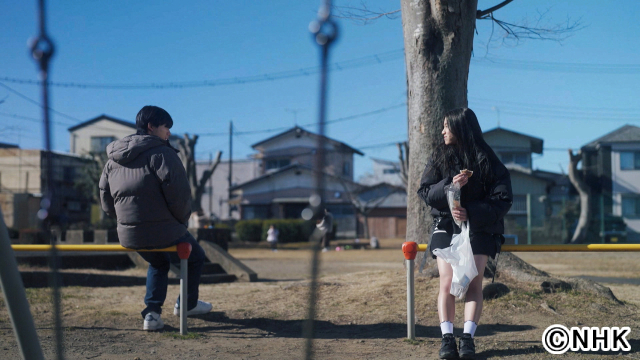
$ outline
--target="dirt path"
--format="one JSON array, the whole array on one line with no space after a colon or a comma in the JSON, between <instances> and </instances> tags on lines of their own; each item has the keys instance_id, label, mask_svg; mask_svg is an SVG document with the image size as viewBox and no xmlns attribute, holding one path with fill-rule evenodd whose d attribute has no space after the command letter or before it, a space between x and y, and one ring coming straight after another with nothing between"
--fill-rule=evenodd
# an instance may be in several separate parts
<instances>
[{"instance_id":1,"label":"dirt path","mask_svg":"<svg viewBox=\"0 0 640 360\"><path fill-rule=\"evenodd\" d=\"M90 287L70 287L62 289L66 359L303 359L304 340L301 331L307 308L309 251L284 248L275 254L265 249L230 249L231 253L257 272L262 281L255 283L241 283L202 285L200 298L213 302L215 312L189 320L190 336L180 338L178 318L167 311L163 316L166 326L165 331L150 333L141 331L142 321L139 312L142 308L144 286L98 288ZM316 359L436 359L440 335L436 305L437 280L416 276L417 342L406 342L406 279L398 240L385 240L382 250L357 250L323 253L315 346ZM574 326L631 326L632 353L612 354L566 353L564 359L640 359L640 318L638 311L640 296L639 285L618 283L611 286L615 294L627 304L622 306L583 294L569 293L544 294L534 287L518 287L512 283L512 292L503 298L486 301L482 321L477 333L478 359L495 358L520 359L557 359L542 348L540 337L545 328L556 323ZM622 278L629 283L640 276L640 262L635 254L600 253L596 254L573 254L556 257L540 254L518 254L535 266L558 275L578 275ZM47 358L53 359L53 337L48 289L28 289L28 296ZM0 359L19 359L19 354L4 302L0 302ZM170 307L178 293L178 286L170 286L166 308ZM456 334L460 333L462 303L457 308ZM135 269L119 273L141 276L143 271ZM544 310L543 305L555 311Z\"/></svg>"}]
</instances>

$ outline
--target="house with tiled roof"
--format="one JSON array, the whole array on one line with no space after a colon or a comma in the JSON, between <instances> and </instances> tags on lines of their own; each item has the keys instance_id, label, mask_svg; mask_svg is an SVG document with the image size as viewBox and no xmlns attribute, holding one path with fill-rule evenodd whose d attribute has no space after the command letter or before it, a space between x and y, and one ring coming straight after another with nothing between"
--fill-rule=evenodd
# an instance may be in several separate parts
<instances>
[{"instance_id":1,"label":"house with tiled roof","mask_svg":"<svg viewBox=\"0 0 640 360\"><path fill-rule=\"evenodd\" d=\"M588 143L582 147L582 171L586 182L590 186L596 201L592 201L593 213L597 215L601 212L607 215L622 216L627 226L627 239L632 242L640 242L640 127L629 125L625 125Z\"/></svg>"}]
</instances>

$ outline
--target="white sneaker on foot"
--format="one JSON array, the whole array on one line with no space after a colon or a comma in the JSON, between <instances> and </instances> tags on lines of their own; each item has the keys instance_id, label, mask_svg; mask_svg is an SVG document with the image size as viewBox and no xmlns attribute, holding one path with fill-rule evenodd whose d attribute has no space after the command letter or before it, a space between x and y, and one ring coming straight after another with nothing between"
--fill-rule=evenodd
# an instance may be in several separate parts
<instances>
[{"instance_id":1,"label":"white sneaker on foot","mask_svg":"<svg viewBox=\"0 0 640 360\"><path fill-rule=\"evenodd\" d=\"M145 317L144 321L143 330L148 331L161 330L164 326L164 324L161 318L161 315L155 312L151 311Z\"/></svg>"},{"instance_id":2,"label":"white sneaker on foot","mask_svg":"<svg viewBox=\"0 0 640 360\"><path fill-rule=\"evenodd\" d=\"M198 300L197 306L192 309L187 311L187 316L204 314L210 312L212 309L212 304L204 301ZM180 316L180 308L177 304L175 305L174 306L174 315L179 316Z\"/></svg>"}]
</instances>

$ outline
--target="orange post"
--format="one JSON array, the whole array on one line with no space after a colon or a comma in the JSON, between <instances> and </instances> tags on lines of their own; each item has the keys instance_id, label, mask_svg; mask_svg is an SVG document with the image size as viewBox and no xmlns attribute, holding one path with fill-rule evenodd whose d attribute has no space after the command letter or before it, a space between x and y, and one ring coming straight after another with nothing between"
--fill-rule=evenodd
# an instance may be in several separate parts
<instances>
[{"instance_id":1,"label":"orange post","mask_svg":"<svg viewBox=\"0 0 640 360\"><path fill-rule=\"evenodd\" d=\"M402 249L406 260L414 260L416 256L418 250L418 246L416 242L404 242L402 246Z\"/></svg>"}]
</instances>

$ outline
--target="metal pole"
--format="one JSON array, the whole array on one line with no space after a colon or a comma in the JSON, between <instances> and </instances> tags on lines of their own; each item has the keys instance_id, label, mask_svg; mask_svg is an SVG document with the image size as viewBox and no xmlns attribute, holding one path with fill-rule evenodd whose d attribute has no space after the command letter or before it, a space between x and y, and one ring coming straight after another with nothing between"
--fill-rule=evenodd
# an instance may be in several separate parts
<instances>
[{"instance_id":1,"label":"metal pole","mask_svg":"<svg viewBox=\"0 0 640 360\"><path fill-rule=\"evenodd\" d=\"M180 259L180 307L179 311L180 315L180 335L187 335L187 319L188 297L187 291L188 285L188 259L192 250L191 244L187 242L176 244L177 254Z\"/></svg>"},{"instance_id":2,"label":"metal pole","mask_svg":"<svg viewBox=\"0 0 640 360\"><path fill-rule=\"evenodd\" d=\"M41 221L43 232L47 241L52 243L51 230L51 225L59 221L57 212L60 205L56 198L53 177L53 158L51 146L51 129L48 87L49 75L49 64L54 52L54 45L46 32L46 9L44 0L38 0L38 10L39 32L38 36L30 42L32 56L38 63L40 72L39 73L42 86L43 131L45 147L44 151L45 177L45 189L43 198L41 202L41 208L38 212L38 217ZM58 273L59 259L55 245L50 250L50 286L52 290L53 306L52 310L54 323L56 354L58 360L64 359L64 354L62 326L60 297Z\"/></svg>"},{"instance_id":3,"label":"metal pole","mask_svg":"<svg viewBox=\"0 0 640 360\"><path fill-rule=\"evenodd\" d=\"M0 283L12 324L23 359L30 360L32 359L37 360L44 359L40 343L38 338L22 280L17 268L17 264L10 242L7 230L2 213L0 208Z\"/></svg>"},{"instance_id":4,"label":"metal pole","mask_svg":"<svg viewBox=\"0 0 640 360\"><path fill-rule=\"evenodd\" d=\"M331 18L331 0L323 0L318 13L318 19L310 24L309 28L321 50L320 94L317 148L314 164L316 193L310 197L310 207L316 217L324 211L324 192L325 140L324 132L325 127L327 100L329 47L336 38L338 31L337 26ZM313 342L315 327L317 292L317 280L320 263L319 257L320 245L318 236L326 235L315 231L315 240L312 235L313 244L311 267L311 281L308 300L308 315L302 332L305 338L305 360L313 359Z\"/></svg>"},{"instance_id":5,"label":"metal pole","mask_svg":"<svg viewBox=\"0 0 640 360\"><path fill-rule=\"evenodd\" d=\"M415 341L415 310L414 295L415 291L414 286L414 259L409 259L411 260L406 260L407 268L407 338Z\"/></svg>"},{"instance_id":6,"label":"metal pole","mask_svg":"<svg viewBox=\"0 0 640 360\"><path fill-rule=\"evenodd\" d=\"M566 200L564 196L562 198L562 213L561 211L562 217L562 222L561 241L564 243L566 239L567 235L565 234L566 230Z\"/></svg>"},{"instance_id":7,"label":"metal pole","mask_svg":"<svg viewBox=\"0 0 640 360\"><path fill-rule=\"evenodd\" d=\"M228 216L230 221L232 217L232 210L231 206L230 201L232 197L232 165L233 159L232 161L233 138L233 126L232 121L230 121L229 134L229 159L228 194Z\"/></svg>"},{"instance_id":8,"label":"metal pole","mask_svg":"<svg viewBox=\"0 0 640 360\"><path fill-rule=\"evenodd\" d=\"M604 243L606 242L605 230L604 209L604 196L602 193L600 196L600 230L601 242Z\"/></svg>"},{"instance_id":9,"label":"metal pole","mask_svg":"<svg viewBox=\"0 0 640 360\"><path fill-rule=\"evenodd\" d=\"M181 259L180 264L180 335L187 335L187 308L188 300L187 296L188 276L188 259Z\"/></svg>"},{"instance_id":10,"label":"metal pole","mask_svg":"<svg viewBox=\"0 0 640 360\"><path fill-rule=\"evenodd\" d=\"M527 244L530 245L532 244L531 228L532 224L531 203L531 195L529 192L526 197L527 217Z\"/></svg>"}]
</instances>

